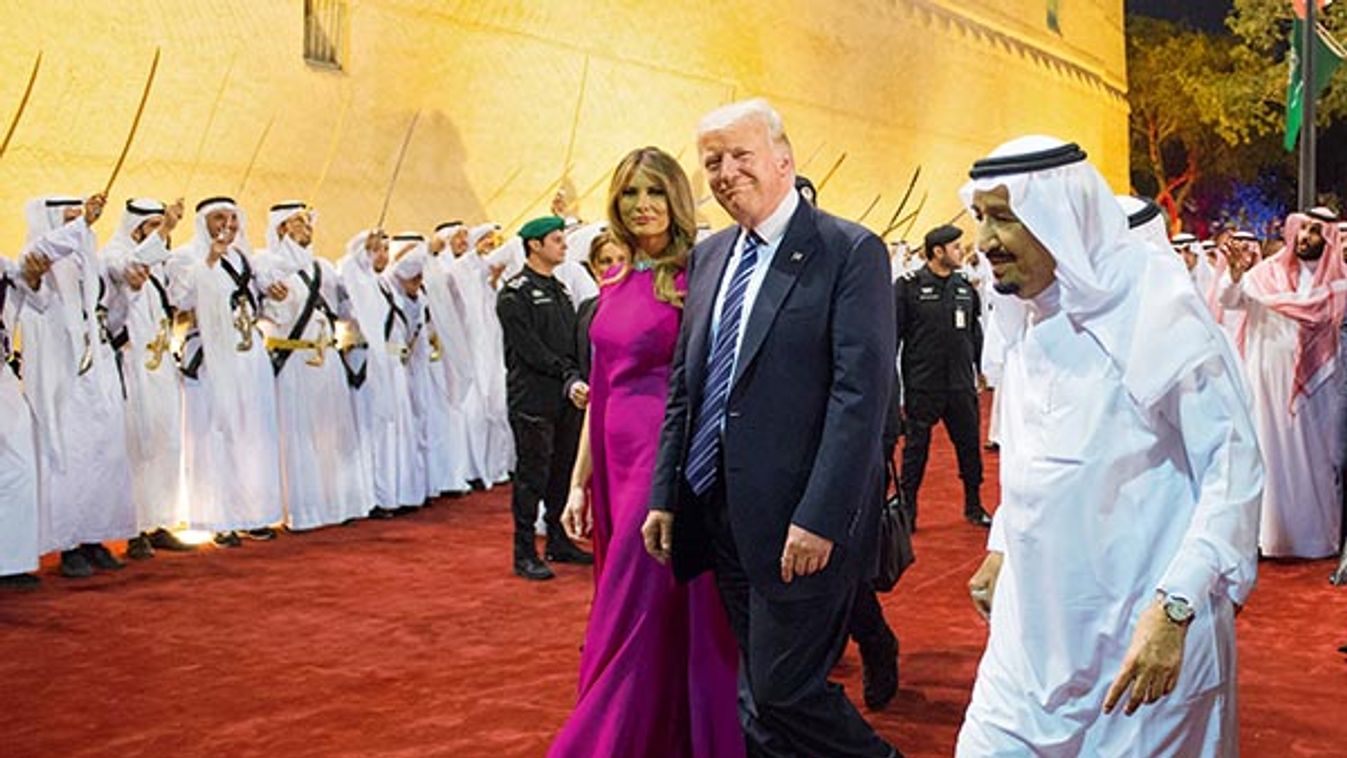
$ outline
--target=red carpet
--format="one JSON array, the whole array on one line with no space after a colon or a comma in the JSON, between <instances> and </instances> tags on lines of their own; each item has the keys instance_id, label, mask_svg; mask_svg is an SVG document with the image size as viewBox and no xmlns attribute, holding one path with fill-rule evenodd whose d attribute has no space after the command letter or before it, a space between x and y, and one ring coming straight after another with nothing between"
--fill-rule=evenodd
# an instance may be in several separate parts
<instances>
[{"instance_id":1,"label":"red carpet","mask_svg":"<svg viewBox=\"0 0 1347 758\"><path fill-rule=\"evenodd\" d=\"M446 502L397 521L371 522L192 555L166 555L79 583L44 572L45 588L33 594L0 594L0 755L6 758L102 756L271 756L304 757L540 756L570 708L590 589L588 570L562 567L556 581L530 585L510 575L507 489ZM878 729L912 757L950 756L986 630L967 602L964 583L980 559L985 532L963 524L953 456L943 432L938 432L923 497L917 563L885 602L887 617L902 638L900 695L885 713L869 714ZM1297 564L1263 563L1259 589L1239 622L1242 744L1245 756L1347 756L1347 659L1334 650L1347 639L1347 590L1328 586L1329 561ZM860 663L852 647L837 673L852 695L859 698ZM995 482L996 456L988 456L988 480ZM994 485L983 496L994 504Z\"/></svg>"}]
</instances>

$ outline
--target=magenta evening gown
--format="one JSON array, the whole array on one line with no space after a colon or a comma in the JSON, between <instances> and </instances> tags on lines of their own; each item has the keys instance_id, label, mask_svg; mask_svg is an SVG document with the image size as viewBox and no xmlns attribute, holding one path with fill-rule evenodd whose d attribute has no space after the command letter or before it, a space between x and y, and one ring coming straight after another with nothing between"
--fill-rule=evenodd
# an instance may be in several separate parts
<instances>
[{"instance_id":1,"label":"magenta evening gown","mask_svg":"<svg viewBox=\"0 0 1347 758\"><path fill-rule=\"evenodd\" d=\"M744 741L737 721L736 694L738 652L712 576L706 573L686 585L677 583L670 569L646 554L640 532L646 514L672 362L682 311L655 298L652 271L632 271L623 281L603 287L591 330L592 352L590 424L595 591L581 658L577 704L549 751L549 758L604 756L654 758L734 758L744 755Z\"/></svg>"}]
</instances>

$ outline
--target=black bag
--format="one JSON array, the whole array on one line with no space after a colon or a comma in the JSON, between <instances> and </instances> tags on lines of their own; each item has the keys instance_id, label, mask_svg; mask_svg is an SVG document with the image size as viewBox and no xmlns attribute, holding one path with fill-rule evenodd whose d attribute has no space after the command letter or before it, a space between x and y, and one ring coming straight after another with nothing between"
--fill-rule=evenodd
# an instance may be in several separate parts
<instances>
[{"instance_id":1,"label":"black bag","mask_svg":"<svg viewBox=\"0 0 1347 758\"><path fill-rule=\"evenodd\" d=\"M888 473L894 489L894 494L888 498L881 511L876 559L877 565L872 584L875 591L888 592L895 587L902 574L916 560L911 540L911 516L904 503L901 484L891 460L888 465Z\"/></svg>"}]
</instances>

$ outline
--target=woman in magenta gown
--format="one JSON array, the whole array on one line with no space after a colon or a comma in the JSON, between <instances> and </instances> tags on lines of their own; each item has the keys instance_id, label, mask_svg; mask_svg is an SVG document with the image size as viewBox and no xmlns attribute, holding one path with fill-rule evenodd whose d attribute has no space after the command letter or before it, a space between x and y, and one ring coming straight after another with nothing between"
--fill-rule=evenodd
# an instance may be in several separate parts
<instances>
[{"instance_id":1,"label":"woman in magenta gown","mask_svg":"<svg viewBox=\"0 0 1347 758\"><path fill-rule=\"evenodd\" d=\"M574 536L592 535L595 559L595 591L582 653L576 707L549 750L549 758L624 756L647 758L735 758L745 751L736 711L737 649L712 577L708 573L688 584L677 583L669 567L657 563L644 549L640 529L645 518L674 349L682 315L683 269L695 235L695 207L687 177L673 157L656 148L642 148L627 155L615 170L608 201L609 231L632 249L632 266L606 274L590 333L593 352L587 420L563 522Z\"/></svg>"}]
</instances>

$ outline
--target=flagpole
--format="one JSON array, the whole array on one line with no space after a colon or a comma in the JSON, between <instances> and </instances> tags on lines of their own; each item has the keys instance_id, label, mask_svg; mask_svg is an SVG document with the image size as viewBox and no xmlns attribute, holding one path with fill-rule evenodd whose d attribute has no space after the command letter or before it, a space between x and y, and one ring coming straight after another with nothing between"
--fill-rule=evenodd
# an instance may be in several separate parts
<instances>
[{"instance_id":1,"label":"flagpole","mask_svg":"<svg viewBox=\"0 0 1347 758\"><path fill-rule=\"evenodd\" d=\"M1301 92L1302 110L1299 163L1299 209L1305 211L1316 205L1316 131L1315 124L1317 108L1315 82L1315 61L1317 45L1317 0L1309 0L1305 3L1306 13L1301 44L1302 88Z\"/></svg>"}]
</instances>

